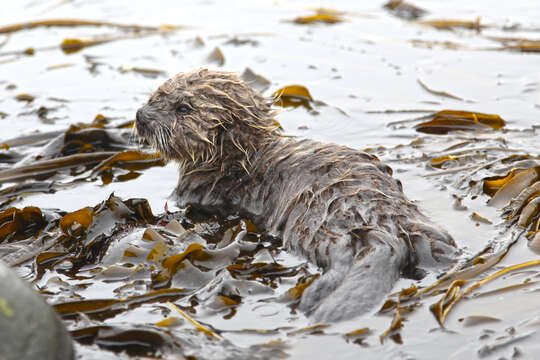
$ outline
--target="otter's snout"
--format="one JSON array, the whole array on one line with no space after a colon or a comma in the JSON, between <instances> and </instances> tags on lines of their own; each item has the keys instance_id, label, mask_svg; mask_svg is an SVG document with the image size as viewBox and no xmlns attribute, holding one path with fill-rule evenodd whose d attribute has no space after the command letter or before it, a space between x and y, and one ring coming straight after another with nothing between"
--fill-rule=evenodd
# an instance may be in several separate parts
<instances>
[{"instance_id":1,"label":"otter's snout","mask_svg":"<svg viewBox=\"0 0 540 360\"><path fill-rule=\"evenodd\" d=\"M136 113L136 126L139 127L139 126L143 126L146 121L145 122L145 118L143 108L139 108Z\"/></svg>"},{"instance_id":2,"label":"otter's snout","mask_svg":"<svg viewBox=\"0 0 540 360\"><path fill-rule=\"evenodd\" d=\"M135 126L139 135L139 136L146 137L147 135L148 126L146 118L144 114L143 108L139 108L136 113L136 117Z\"/></svg>"}]
</instances>

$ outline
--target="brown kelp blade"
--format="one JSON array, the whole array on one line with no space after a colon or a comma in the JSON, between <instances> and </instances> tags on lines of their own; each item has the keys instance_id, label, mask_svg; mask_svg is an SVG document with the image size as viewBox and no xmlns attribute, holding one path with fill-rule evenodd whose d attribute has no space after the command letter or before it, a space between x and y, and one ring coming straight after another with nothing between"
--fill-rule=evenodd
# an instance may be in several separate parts
<instances>
[{"instance_id":1,"label":"brown kelp blade","mask_svg":"<svg viewBox=\"0 0 540 360\"><path fill-rule=\"evenodd\" d=\"M540 265L540 260L533 260L527 262L507 267L485 278L462 290L467 281L465 280L457 280L452 283L443 297L436 303L431 306L430 309L441 326L443 325L446 318L455 305L474 290L482 285L503 275L509 272L533 266Z\"/></svg>"},{"instance_id":2,"label":"brown kelp blade","mask_svg":"<svg viewBox=\"0 0 540 360\"><path fill-rule=\"evenodd\" d=\"M130 24L125 24L103 21L99 21L80 19L47 19L43 20L31 21L20 23L18 23L0 27L0 34L41 27L65 27L88 26L102 26L113 27L127 30L142 31L157 31L165 28L166 29L173 28L178 29L182 27L171 25L155 26L145 26Z\"/></svg>"},{"instance_id":3,"label":"brown kelp blade","mask_svg":"<svg viewBox=\"0 0 540 360\"><path fill-rule=\"evenodd\" d=\"M421 123L415 126L415 129L420 132L435 134L446 134L452 131L464 131L485 130L489 129L498 130L505 126L505 121L498 115L465 111L443 110L432 115L432 119L426 122Z\"/></svg>"},{"instance_id":4,"label":"brown kelp blade","mask_svg":"<svg viewBox=\"0 0 540 360\"><path fill-rule=\"evenodd\" d=\"M272 94L275 98L275 105L283 107L297 107L302 106L311 109L310 103L313 99L309 91L305 86L299 85L289 85L279 89Z\"/></svg>"}]
</instances>

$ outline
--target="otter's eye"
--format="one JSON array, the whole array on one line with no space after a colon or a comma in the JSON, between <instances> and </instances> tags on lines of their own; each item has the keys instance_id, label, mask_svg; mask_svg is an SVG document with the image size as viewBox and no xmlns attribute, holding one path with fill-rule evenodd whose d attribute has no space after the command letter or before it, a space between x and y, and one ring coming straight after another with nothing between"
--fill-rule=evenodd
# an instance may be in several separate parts
<instances>
[{"instance_id":1,"label":"otter's eye","mask_svg":"<svg viewBox=\"0 0 540 360\"><path fill-rule=\"evenodd\" d=\"M186 114L190 112L191 111L190 107L184 104L181 104L176 107L176 112L179 114Z\"/></svg>"}]
</instances>

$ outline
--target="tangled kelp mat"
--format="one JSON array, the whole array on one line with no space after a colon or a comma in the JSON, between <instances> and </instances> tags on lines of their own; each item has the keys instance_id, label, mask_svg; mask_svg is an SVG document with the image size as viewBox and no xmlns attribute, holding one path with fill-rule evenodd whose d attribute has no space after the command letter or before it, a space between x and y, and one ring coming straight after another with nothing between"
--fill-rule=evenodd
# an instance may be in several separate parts
<instances>
[{"instance_id":1,"label":"tangled kelp mat","mask_svg":"<svg viewBox=\"0 0 540 360\"><path fill-rule=\"evenodd\" d=\"M408 166L423 164L429 170L424 174L431 181L452 188L456 210L467 211L466 200L488 197L487 206L503 209L498 235L464 253L463 261L438 279L428 278L390 296L379 311L380 320L388 319L387 328L348 325L348 329L336 325L310 324L294 308L303 291L319 275L316 268L282 251L280 240L265 236L248 220L233 215L220 219L207 209L191 208L155 216L145 199L122 199L113 195L99 204L70 212L32 207L5 209L0 215L0 258L15 268L46 296L66 322L81 352L164 358L175 353L205 358L285 358L292 343L314 336L330 336L352 345L371 346L388 341L403 344L402 333L415 322L415 313L422 311L424 303L443 330L451 312L460 313L459 304L501 293L538 293L538 260L501 265L510 248L525 240L531 250L538 252L540 213L540 157L514 148L497 132L505 122L495 115L454 111L442 111L421 118L395 123L389 126L415 126L417 130L442 127L455 138L440 151L441 136L419 137L409 144L390 149L366 149L405 171ZM164 164L161 157L132 148L130 123L121 123L98 115L91 123L73 125L65 131L13 139L5 142L8 151L0 177L4 183L16 183L1 190L4 206L37 192L48 192L76 186L83 181L100 181L103 185L136 179L139 171ZM477 353L487 355L520 343L534 336L534 318L514 326L511 334L485 334ZM466 326L483 326L502 321L495 310L491 315L468 315L458 320ZM245 323L246 312L269 321L261 321L254 327ZM474 211L469 214L470 222L487 223L493 222ZM491 281L501 287L484 289ZM28 151L36 147L40 150L25 156ZM494 118L498 127L489 127Z\"/></svg>"}]
</instances>

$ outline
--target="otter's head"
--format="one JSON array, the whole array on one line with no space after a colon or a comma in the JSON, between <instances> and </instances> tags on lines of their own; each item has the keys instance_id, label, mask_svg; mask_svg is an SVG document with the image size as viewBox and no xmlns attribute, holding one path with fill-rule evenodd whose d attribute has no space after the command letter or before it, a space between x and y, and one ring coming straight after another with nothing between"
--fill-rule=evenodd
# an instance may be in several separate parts
<instances>
[{"instance_id":1,"label":"otter's head","mask_svg":"<svg viewBox=\"0 0 540 360\"><path fill-rule=\"evenodd\" d=\"M139 135L147 139L150 144L167 158L197 166L228 166L230 162L240 163L245 166L244 161L250 152L257 150L264 143L275 139L280 136L278 126L274 119L270 100L265 98L232 73L201 69L178 74L161 85L150 97L147 103L136 112L136 128Z\"/></svg>"}]
</instances>

